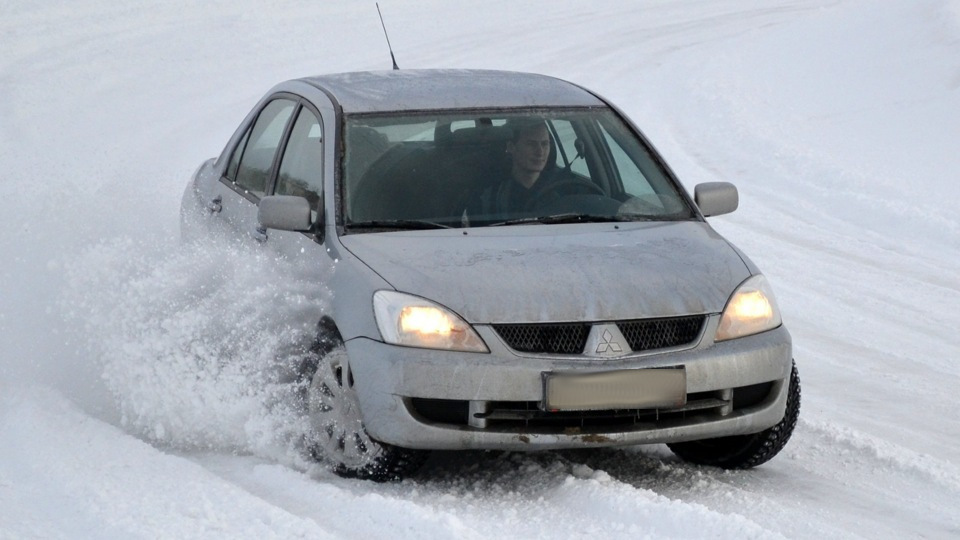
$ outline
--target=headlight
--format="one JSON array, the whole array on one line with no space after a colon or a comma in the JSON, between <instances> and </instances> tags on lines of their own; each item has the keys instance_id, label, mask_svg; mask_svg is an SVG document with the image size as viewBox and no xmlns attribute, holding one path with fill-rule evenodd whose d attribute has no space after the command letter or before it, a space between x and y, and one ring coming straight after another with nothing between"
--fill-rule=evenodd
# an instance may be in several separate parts
<instances>
[{"instance_id":1,"label":"headlight","mask_svg":"<svg viewBox=\"0 0 960 540\"><path fill-rule=\"evenodd\" d=\"M411 295L392 291L377 291L374 295L374 309L377 325L385 342L393 344L415 347L475 352L489 352L488 348L470 325L452 311L428 300Z\"/></svg>"},{"instance_id":2,"label":"headlight","mask_svg":"<svg viewBox=\"0 0 960 540\"><path fill-rule=\"evenodd\" d=\"M720 341L747 336L775 328L782 324L782 319L771 288L764 276L760 275L755 275L742 283L730 298L722 314L716 335L715 341Z\"/></svg>"}]
</instances>

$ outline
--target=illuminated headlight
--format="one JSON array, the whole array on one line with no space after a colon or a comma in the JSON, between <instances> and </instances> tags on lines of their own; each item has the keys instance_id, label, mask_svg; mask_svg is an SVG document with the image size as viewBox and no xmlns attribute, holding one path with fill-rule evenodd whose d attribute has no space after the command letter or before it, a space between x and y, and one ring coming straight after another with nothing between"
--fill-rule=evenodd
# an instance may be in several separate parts
<instances>
[{"instance_id":1,"label":"illuminated headlight","mask_svg":"<svg viewBox=\"0 0 960 540\"><path fill-rule=\"evenodd\" d=\"M782 324L781 316L771 288L764 276L760 275L755 275L742 283L730 298L722 314L716 335L715 341L720 341L752 335L778 327Z\"/></svg>"},{"instance_id":2,"label":"illuminated headlight","mask_svg":"<svg viewBox=\"0 0 960 540\"><path fill-rule=\"evenodd\" d=\"M488 348L470 325L452 311L426 299L393 291L377 291L374 295L374 309L377 324L385 343L415 347L475 352L489 352Z\"/></svg>"}]
</instances>

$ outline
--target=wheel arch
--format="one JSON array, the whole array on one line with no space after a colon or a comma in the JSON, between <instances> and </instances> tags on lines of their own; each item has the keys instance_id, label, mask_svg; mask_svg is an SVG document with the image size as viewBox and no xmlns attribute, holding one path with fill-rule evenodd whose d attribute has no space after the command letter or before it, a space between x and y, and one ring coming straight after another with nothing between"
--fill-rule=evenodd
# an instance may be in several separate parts
<instances>
[{"instance_id":1,"label":"wheel arch","mask_svg":"<svg viewBox=\"0 0 960 540\"><path fill-rule=\"evenodd\" d=\"M340 331L335 321L329 315L324 315L317 324L316 342L315 346L318 353L323 355L344 344L344 340Z\"/></svg>"}]
</instances>

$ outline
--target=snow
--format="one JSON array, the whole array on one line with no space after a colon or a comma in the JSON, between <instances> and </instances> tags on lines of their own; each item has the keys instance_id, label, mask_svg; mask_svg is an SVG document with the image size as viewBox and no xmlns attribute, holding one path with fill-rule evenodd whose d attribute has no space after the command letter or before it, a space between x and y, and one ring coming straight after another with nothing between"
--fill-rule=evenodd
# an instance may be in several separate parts
<instances>
[{"instance_id":1,"label":"snow","mask_svg":"<svg viewBox=\"0 0 960 540\"><path fill-rule=\"evenodd\" d=\"M954 207L960 195L960 3L956 0L728 0L632 3L399 1L381 4L400 67L487 68L546 73L586 85L618 104L638 123L689 188L704 181L732 180L742 193L740 210L710 222L752 257L772 282L793 338L804 389L800 425L783 454L752 472L728 472L682 464L663 446L543 454L437 453L422 474L395 485L346 480L301 462L289 449L297 418L282 406L284 389L271 385L275 347L306 335L302 320L322 312L329 295L305 270L235 246L208 251L178 247L178 206L185 181L202 160L218 154L235 127L267 89L280 80L314 74L390 67L375 8L356 2L177 2L122 5L101 0L35 2L6 0L0 22L0 209L5 218L0 269L0 538L520 537L941 538L960 536L960 396L960 314L960 222Z\"/></svg>"}]
</instances>

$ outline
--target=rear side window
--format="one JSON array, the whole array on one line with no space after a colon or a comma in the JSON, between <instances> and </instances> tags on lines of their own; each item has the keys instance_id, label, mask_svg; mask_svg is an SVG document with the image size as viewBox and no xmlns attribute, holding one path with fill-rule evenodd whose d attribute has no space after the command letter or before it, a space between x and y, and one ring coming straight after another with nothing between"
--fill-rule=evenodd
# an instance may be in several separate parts
<instances>
[{"instance_id":1,"label":"rear side window","mask_svg":"<svg viewBox=\"0 0 960 540\"><path fill-rule=\"evenodd\" d=\"M230 180L235 182L237 177L237 173L239 166L240 158L246 145L246 144L250 131L249 127L241 139L232 156L227 170L226 177Z\"/></svg>"},{"instance_id":2,"label":"rear side window","mask_svg":"<svg viewBox=\"0 0 960 540\"><path fill-rule=\"evenodd\" d=\"M320 121L313 112L306 108L302 108L295 123L281 161L275 195L292 195L306 198L310 203L314 220L318 209L322 190L322 129Z\"/></svg>"},{"instance_id":3,"label":"rear side window","mask_svg":"<svg viewBox=\"0 0 960 540\"><path fill-rule=\"evenodd\" d=\"M261 112L246 139L238 164L235 181L238 186L259 197L264 196L273 162L287 124L295 106L294 102L284 99L278 99L269 103Z\"/></svg>"}]
</instances>

